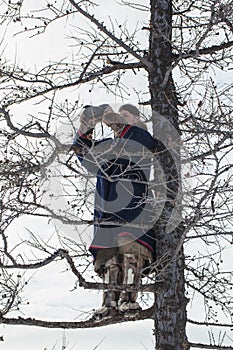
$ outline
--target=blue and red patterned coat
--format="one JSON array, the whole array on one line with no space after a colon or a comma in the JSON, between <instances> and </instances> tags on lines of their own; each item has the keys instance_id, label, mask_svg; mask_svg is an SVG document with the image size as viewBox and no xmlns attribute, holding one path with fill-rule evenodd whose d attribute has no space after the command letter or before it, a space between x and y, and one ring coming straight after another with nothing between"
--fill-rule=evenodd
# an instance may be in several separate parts
<instances>
[{"instance_id":1,"label":"blue and red patterned coat","mask_svg":"<svg viewBox=\"0 0 233 350\"><path fill-rule=\"evenodd\" d=\"M114 139L104 139L100 141L90 140L86 134L82 134L78 131L74 140L73 146L79 149L78 157L82 165L88 170L96 175L96 184L94 216L94 238L89 248L95 260L97 250L116 246L116 237L124 235L130 235L137 241L149 249L155 258L155 234L149 222L153 222L153 210L148 197L151 197L151 192L148 188L148 184L151 168L151 156L157 145L155 139L145 130L136 126L126 125L123 130L120 136Z\"/></svg>"}]
</instances>

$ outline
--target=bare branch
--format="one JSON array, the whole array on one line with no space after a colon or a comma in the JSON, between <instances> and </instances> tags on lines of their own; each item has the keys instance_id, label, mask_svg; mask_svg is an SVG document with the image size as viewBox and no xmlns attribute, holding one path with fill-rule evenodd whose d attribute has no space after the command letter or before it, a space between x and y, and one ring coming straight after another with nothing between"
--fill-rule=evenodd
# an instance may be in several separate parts
<instances>
[{"instance_id":1,"label":"bare branch","mask_svg":"<svg viewBox=\"0 0 233 350\"><path fill-rule=\"evenodd\" d=\"M68 322L60 321L62 322L51 321L47 321L39 320L31 318L24 318L20 317L16 318L10 318L0 317L0 323L4 324L13 325L36 326L38 327L49 328L76 329L81 328L85 329L86 328L94 328L126 322L131 321L136 321L148 319L152 317L154 310L154 306L140 312L140 314L135 317L130 318L126 318L123 316L116 316L113 318L107 320L103 320L99 322L94 322L96 321L91 320L76 322Z\"/></svg>"},{"instance_id":2,"label":"bare branch","mask_svg":"<svg viewBox=\"0 0 233 350\"><path fill-rule=\"evenodd\" d=\"M148 60L141 56L130 47L127 45L120 39L113 35L113 33L108 30L104 25L104 24L99 22L96 18L85 11L73 0L69 0L72 5L83 15L96 25L100 31L104 32L104 33L121 47L123 48L130 54L134 57L138 59L147 69L151 67L151 63Z\"/></svg>"},{"instance_id":3,"label":"bare branch","mask_svg":"<svg viewBox=\"0 0 233 350\"><path fill-rule=\"evenodd\" d=\"M209 344L211 345L206 344L196 343L190 343L191 348L209 349L226 350L233 350L233 347L229 346L213 345Z\"/></svg>"},{"instance_id":4,"label":"bare branch","mask_svg":"<svg viewBox=\"0 0 233 350\"><path fill-rule=\"evenodd\" d=\"M209 322L201 322L188 319L187 321L192 324L203 326L212 327L212 326L221 327L227 327L232 328L232 324L219 323Z\"/></svg>"}]
</instances>

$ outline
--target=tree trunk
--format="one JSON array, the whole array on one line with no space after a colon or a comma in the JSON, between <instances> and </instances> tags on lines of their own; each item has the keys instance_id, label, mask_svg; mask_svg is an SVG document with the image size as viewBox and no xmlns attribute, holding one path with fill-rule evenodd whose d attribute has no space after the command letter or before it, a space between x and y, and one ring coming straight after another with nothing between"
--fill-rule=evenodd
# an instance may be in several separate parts
<instances>
[{"instance_id":1,"label":"tree trunk","mask_svg":"<svg viewBox=\"0 0 233 350\"><path fill-rule=\"evenodd\" d=\"M181 186L180 175L179 146L180 148L179 135L177 99L172 77L170 71L172 60L172 49L171 45L172 29L172 0L151 0L151 13L149 58L152 65L149 71L149 83L151 98L151 103L153 114L153 129L155 137L159 136L160 140L168 150L162 153L160 157L160 161L166 180L166 197L162 214L157 222L155 226L157 246L158 280L162 278L164 282L163 286L156 294L156 310L154 318L155 323L156 350L177 350L189 348L186 337L186 304L184 280L184 256L181 243L182 231L182 224L179 223L179 217L181 209L181 202L179 194ZM170 228L168 223L174 213L177 209L177 216Z\"/></svg>"}]
</instances>

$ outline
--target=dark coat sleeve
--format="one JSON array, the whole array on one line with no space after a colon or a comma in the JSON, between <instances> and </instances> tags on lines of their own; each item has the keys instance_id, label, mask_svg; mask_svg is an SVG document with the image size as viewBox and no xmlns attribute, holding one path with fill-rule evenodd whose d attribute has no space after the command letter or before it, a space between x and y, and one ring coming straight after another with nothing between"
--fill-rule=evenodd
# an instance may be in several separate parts
<instances>
[{"instance_id":1,"label":"dark coat sleeve","mask_svg":"<svg viewBox=\"0 0 233 350\"><path fill-rule=\"evenodd\" d=\"M83 134L78 130L74 138L72 147L78 157L81 162L86 152L88 152L88 149L92 147L92 146L95 141L94 141L87 137L89 136L85 134Z\"/></svg>"},{"instance_id":2,"label":"dark coat sleeve","mask_svg":"<svg viewBox=\"0 0 233 350\"><path fill-rule=\"evenodd\" d=\"M112 138L107 138L99 141L91 139L85 134L83 134L78 130L73 141L73 145L72 147L78 158L80 162L87 170L93 174L97 174L100 169L103 162L104 161L103 156L104 152L112 142Z\"/></svg>"}]
</instances>

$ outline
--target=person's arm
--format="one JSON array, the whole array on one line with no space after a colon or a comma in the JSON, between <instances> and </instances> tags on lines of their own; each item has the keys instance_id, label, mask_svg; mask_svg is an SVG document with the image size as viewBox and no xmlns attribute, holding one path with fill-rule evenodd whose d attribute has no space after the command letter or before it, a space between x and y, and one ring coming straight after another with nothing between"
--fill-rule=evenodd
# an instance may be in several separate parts
<instances>
[{"instance_id":1,"label":"person's arm","mask_svg":"<svg viewBox=\"0 0 233 350\"><path fill-rule=\"evenodd\" d=\"M88 151L88 150L92 145L94 141L92 139L93 129L86 130L86 128L83 128L80 124L80 128L77 131L73 141L72 149L76 154L81 162L82 162L84 156Z\"/></svg>"},{"instance_id":2,"label":"person's arm","mask_svg":"<svg viewBox=\"0 0 233 350\"><path fill-rule=\"evenodd\" d=\"M92 140L93 136L92 134L96 124L101 121L102 117L106 111L108 111L110 107L108 104L103 104L99 106L94 106L88 105L84 107L84 110L80 116L80 126L78 131L77 132L73 142L73 147L72 147L74 151L77 155L82 155L83 151L84 151L88 148L90 148L93 144Z\"/></svg>"},{"instance_id":3,"label":"person's arm","mask_svg":"<svg viewBox=\"0 0 233 350\"><path fill-rule=\"evenodd\" d=\"M104 163L108 161L108 150L111 149L111 145L113 140L110 138L99 140L93 140L92 135L93 130L89 129L85 126L80 128L79 128L76 134L74 139L72 148L76 154L81 164L91 173L96 175L102 167Z\"/></svg>"}]
</instances>

